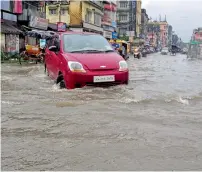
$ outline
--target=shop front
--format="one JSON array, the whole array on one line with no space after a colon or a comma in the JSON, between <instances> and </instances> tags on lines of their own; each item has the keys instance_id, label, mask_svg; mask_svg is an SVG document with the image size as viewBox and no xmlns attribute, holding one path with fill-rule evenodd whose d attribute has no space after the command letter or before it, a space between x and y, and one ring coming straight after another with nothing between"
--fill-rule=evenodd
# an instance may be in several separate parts
<instances>
[{"instance_id":1,"label":"shop front","mask_svg":"<svg viewBox=\"0 0 202 172\"><path fill-rule=\"evenodd\" d=\"M5 20L1 19L1 51L9 53L19 53L20 49L20 35L23 35L23 32L20 30L18 28L15 22Z\"/></svg>"}]
</instances>

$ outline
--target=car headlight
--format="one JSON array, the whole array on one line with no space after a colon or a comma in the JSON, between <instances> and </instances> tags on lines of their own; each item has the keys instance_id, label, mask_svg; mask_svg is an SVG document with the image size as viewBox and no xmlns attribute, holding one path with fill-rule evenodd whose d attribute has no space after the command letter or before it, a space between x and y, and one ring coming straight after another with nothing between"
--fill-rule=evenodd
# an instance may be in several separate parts
<instances>
[{"instance_id":1,"label":"car headlight","mask_svg":"<svg viewBox=\"0 0 202 172\"><path fill-rule=\"evenodd\" d=\"M119 71L124 71L128 70L128 65L126 61L123 60L119 62Z\"/></svg>"},{"instance_id":2,"label":"car headlight","mask_svg":"<svg viewBox=\"0 0 202 172\"><path fill-rule=\"evenodd\" d=\"M69 61L68 63L69 69L73 72L81 72L85 73L86 72L83 67L81 63L73 61Z\"/></svg>"}]
</instances>

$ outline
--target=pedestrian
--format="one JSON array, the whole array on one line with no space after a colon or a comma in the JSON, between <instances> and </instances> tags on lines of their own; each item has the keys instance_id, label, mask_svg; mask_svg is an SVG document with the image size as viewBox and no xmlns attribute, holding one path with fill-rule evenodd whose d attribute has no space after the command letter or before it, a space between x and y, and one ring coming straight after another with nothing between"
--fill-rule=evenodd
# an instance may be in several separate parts
<instances>
[{"instance_id":1,"label":"pedestrian","mask_svg":"<svg viewBox=\"0 0 202 172\"><path fill-rule=\"evenodd\" d=\"M126 52L126 50L125 46L122 45L122 55L125 59Z\"/></svg>"}]
</instances>

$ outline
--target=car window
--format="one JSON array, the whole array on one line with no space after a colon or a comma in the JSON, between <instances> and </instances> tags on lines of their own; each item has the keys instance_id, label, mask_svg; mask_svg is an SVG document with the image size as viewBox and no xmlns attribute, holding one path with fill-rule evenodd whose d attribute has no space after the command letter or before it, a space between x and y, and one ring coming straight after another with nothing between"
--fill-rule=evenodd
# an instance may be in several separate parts
<instances>
[{"instance_id":1,"label":"car window","mask_svg":"<svg viewBox=\"0 0 202 172\"><path fill-rule=\"evenodd\" d=\"M63 37L63 41L64 51L67 52L71 52L85 50L97 50L102 51L113 50L113 49L109 43L103 36L94 34L90 35L84 34L64 34Z\"/></svg>"}]
</instances>

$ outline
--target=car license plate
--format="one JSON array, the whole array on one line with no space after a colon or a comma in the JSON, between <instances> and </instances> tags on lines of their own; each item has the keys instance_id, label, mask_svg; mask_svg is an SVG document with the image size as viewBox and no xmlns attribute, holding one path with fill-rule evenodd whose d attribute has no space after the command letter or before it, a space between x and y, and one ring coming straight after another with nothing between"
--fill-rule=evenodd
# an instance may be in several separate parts
<instances>
[{"instance_id":1,"label":"car license plate","mask_svg":"<svg viewBox=\"0 0 202 172\"><path fill-rule=\"evenodd\" d=\"M106 76L94 76L94 81L95 83L102 82L111 82L115 81L115 79L114 75L108 75Z\"/></svg>"}]
</instances>

